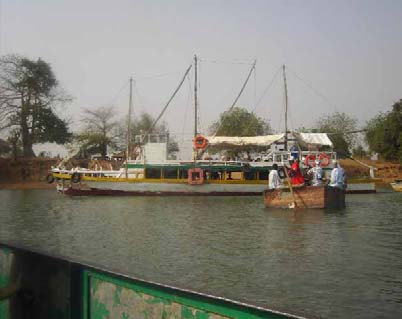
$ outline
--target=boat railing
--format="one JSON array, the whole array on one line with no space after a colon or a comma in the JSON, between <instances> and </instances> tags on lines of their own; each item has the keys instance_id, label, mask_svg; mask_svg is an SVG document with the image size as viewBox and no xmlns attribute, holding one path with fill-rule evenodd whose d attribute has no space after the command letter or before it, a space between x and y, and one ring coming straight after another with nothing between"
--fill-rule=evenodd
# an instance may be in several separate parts
<instances>
[{"instance_id":1,"label":"boat railing","mask_svg":"<svg viewBox=\"0 0 402 319\"><path fill-rule=\"evenodd\" d=\"M292 159L295 157L301 158L301 161L304 165L304 161L307 156L312 156L316 157L316 158L320 156L320 154L325 154L330 158L331 162L332 162L337 159L337 155L336 152L328 151L300 151L302 152L296 151L275 151L273 152L269 152L267 155L263 156L263 160L266 161L274 163L283 165L288 163L290 159Z\"/></svg>"}]
</instances>

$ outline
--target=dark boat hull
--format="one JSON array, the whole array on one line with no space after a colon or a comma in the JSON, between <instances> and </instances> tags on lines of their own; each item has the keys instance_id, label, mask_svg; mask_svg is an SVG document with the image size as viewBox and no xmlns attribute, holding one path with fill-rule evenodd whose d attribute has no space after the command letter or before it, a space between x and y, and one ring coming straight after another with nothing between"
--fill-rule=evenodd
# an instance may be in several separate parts
<instances>
[{"instance_id":1,"label":"dark boat hull","mask_svg":"<svg viewBox=\"0 0 402 319\"><path fill-rule=\"evenodd\" d=\"M289 190L264 190L264 202L266 207L275 208L290 208L295 204L296 208L345 208L345 191L338 188L326 186L305 186L301 187L293 188L294 197Z\"/></svg>"},{"instance_id":2,"label":"dark boat hull","mask_svg":"<svg viewBox=\"0 0 402 319\"><path fill-rule=\"evenodd\" d=\"M184 192L173 191L169 192L165 191L164 192L150 191L131 191L113 190L107 189L85 188L74 188L70 187L63 190L59 190L60 193L71 196L260 196L262 192L221 192L215 191L207 193L189 192L182 191Z\"/></svg>"}]
</instances>

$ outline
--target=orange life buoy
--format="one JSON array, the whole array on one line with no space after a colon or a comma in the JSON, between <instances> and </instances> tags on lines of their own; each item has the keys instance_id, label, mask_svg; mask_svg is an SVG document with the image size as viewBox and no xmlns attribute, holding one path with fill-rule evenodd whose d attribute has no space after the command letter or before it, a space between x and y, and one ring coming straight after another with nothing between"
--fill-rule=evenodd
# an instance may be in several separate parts
<instances>
[{"instance_id":1,"label":"orange life buoy","mask_svg":"<svg viewBox=\"0 0 402 319\"><path fill-rule=\"evenodd\" d=\"M204 180L204 174L202 169L200 168L190 168L192 169L188 169L188 184L193 185L199 185L203 184Z\"/></svg>"},{"instance_id":2,"label":"orange life buoy","mask_svg":"<svg viewBox=\"0 0 402 319\"><path fill-rule=\"evenodd\" d=\"M205 149L207 147L208 141L205 137L201 135L197 135L194 139L193 141L193 145L195 149Z\"/></svg>"},{"instance_id":3,"label":"orange life buoy","mask_svg":"<svg viewBox=\"0 0 402 319\"><path fill-rule=\"evenodd\" d=\"M329 165L330 163L330 156L328 154L324 153L320 153L318 159L319 157L320 163L321 161L321 166L325 167Z\"/></svg>"},{"instance_id":4,"label":"orange life buoy","mask_svg":"<svg viewBox=\"0 0 402 319\"><path fill-rule=\"evenodd\" d=\"M316 156L311 154L311 155L306 156L305 160L305 164L308 168L310 165L310 161L312 161L312 164L311 164L314 168L316 165L315 161L316 157Z\"/></svg>"}]
</instances>

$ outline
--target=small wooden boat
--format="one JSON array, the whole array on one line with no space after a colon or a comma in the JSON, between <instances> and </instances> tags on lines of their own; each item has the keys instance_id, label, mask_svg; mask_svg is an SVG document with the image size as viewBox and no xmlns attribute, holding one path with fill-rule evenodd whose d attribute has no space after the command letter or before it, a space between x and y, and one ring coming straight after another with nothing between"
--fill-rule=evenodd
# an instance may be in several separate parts
<instances>
[{"instance_id":1,"label":"small wooden boat","mask_svg":"<svg viewBox=\"0 0 402 319\"><path fill-rule=\"evenodd\" d=\"M324 186L304 186L302 187L293 187L293 194L287 189L272 189L264 191L264 202L266 207L273 208L293 208L294 206L297 208L345 208L345 191L336 187Z\"/></svg>"},{"instance_id":2,"label":"small wooden boat","mask_svg":"<svg viewBox=\"0 0 402 319\"><path fill-rule=\"evenodd\" d=\"M402 180L400 179L395 180L392 184L391 182L390 184L394 190L394 191L398 192L402 192Z\"/></svg>"}]
</instances>

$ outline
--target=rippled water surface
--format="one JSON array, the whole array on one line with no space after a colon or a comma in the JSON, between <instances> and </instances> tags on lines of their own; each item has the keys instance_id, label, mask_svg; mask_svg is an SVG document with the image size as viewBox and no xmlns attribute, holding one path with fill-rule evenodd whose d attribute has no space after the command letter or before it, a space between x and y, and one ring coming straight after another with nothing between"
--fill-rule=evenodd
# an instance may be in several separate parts
<instances>
[{"instance_id":1,"label":"rippled water surface","mask_svg":"<svg viewBox=\"0 0 402 319\"><path fill-rule=\"evenodd\" d=\"M348 195L346 209L341 211L317 210L297 212L265 209L261 197L137 197L125 198L96 197L69 198L48 190L0 190L0 240L18 243L24 246L63 256L141 278L221 296L311 317L338 318L402 318L402 193L381 193L373 195Z\"/></svg>"}]
</instances>

